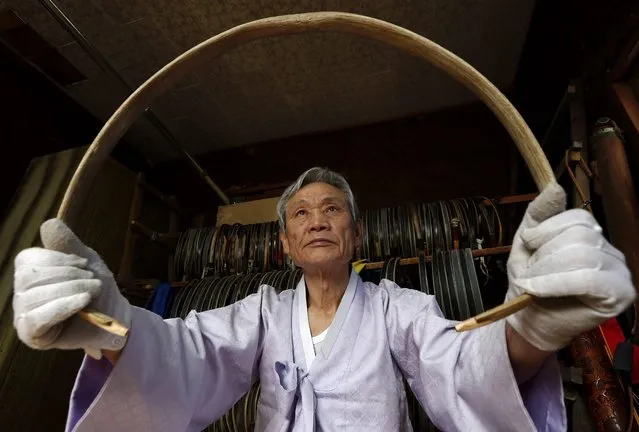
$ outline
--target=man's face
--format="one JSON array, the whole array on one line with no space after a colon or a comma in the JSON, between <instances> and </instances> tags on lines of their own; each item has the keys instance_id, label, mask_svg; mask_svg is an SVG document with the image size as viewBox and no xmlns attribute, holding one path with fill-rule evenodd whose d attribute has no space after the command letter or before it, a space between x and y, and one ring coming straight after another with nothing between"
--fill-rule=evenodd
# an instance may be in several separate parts
<instances>
[{"instance_id":1,"label":"man's face","mask_svg":"<svg viewBox=\"0 0 639 432\"><path fill-rule=\"evenodd\" d=\"M325 183L312 183L299 190L289 201L286 208L286 230L280 235L285 253L291 257L295 264L305 270L328 268L347 264L353 257L355 245L359 243L359 231L352 220L344 194L341 190Z\"/></svg>"}]
</instances>

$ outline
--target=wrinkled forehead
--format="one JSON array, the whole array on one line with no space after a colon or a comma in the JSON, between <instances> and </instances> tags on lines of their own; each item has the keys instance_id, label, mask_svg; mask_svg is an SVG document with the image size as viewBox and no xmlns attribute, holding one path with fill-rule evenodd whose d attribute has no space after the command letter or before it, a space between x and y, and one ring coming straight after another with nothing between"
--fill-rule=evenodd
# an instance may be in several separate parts
<instances>
[{"instance_id":1,"label":"wrinkled forehead","mask_svg":"<svg viewBox=\"0 0 639 432\"><path fill-rule=\"evenodd\" d=\"M303 187L293 195L287 204L287 209L297 206L301 204L318 205L324 203L334 203L344 205L346 204L346 197L343 191L333 186L326 183L316 182L318 183L311 183Z\"/></svg>"}]
</instances>

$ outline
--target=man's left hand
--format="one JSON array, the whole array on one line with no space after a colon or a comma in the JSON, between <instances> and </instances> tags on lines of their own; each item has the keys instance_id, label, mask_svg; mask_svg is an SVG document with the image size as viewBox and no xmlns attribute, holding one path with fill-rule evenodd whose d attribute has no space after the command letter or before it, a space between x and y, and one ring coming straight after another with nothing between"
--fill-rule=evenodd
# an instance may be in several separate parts
<instances>
[{"instance_id":1,"label":"man's left hand","mask_svg":"<svg viewBox=\"0 0 639 432\"><path fill-rule=\"evenodd\" d=\"M635 300L635 290L623 254L609 243L602 234L602 229L591 214L584 210L565 210L565 191L556 183L549 186L529 205L522 223L516 233L508 264L509 289L506 297L507 301L527 292L536 297L534 303L523 310L507 318L508 324L523 338L533 346L543 351L555 351L569 344L573 338L625 310Z\"/></svg>"}]
</instances>

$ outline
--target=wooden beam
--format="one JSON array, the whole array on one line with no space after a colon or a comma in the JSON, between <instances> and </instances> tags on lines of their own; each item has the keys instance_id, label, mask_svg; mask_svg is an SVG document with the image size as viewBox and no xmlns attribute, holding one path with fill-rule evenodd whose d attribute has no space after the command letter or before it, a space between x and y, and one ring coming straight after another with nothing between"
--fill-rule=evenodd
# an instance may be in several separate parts
<instances>
[{"instance_id":1,"label":"wooden beam","mask_svg":"<svg viewBox=\"0 0 639 432\"><path fill-rule=\"evenodd\" d=\"M612 86L614 93L630 124L634 127L635 131L639 131L639 104L630 85L623 83L614 83Z\"/></svg>"},{"instance_id":2,"label":"wooden beam","mask_svg":"<svg viewBox=\"0 0 639 432\"><path fill-rule=\"evenodd\" d=\"M614 83L611 87L611 95L613 103L618 113L619 123L624 132L625 144L628 159L630 166L631 172L639 172L639 103L631 87L625 83Z\"/></svg>"},{"instance_id":3,"label":"wooden beam","mask_svg":"<svg viewBox=\"0 0 639 432\"><path fill-rule=\"evenodd\" d=\"M622 80L626 78L639 53L639 28L627 42L622 52L612 68L610 73L610 77L613 81Z\"/></svg>"},{"instance_id":4,"label":"wooden beam","mask_svg":"<svg viewBox=\"0 0 639 432\"><path fill-rule=\"evenodd\" d=\"M232 187L227 189L226 192L229 196L236 196L251 195L268 192L275 190L279 190L278 191L286 189L292 182L283 183L265 184L247 187Z\"/></svg>"},{"instance_id":5,"label":"wooden beam","mask_svg":"<svg viewBox=\"0 0 639 432\"><path fill-rule=\"evenodd\" d=\"M481 257L494 255L505 254L509 253L511 249L510 245L505 246L501 246L492 248L478 249L473 250L472 253L473 257ZM419 257L412 257L410 258L404 258L399 261L399 265L414 265L419 263ZM364 268L367 270L372 270L379 269L383 268L384 262L374 262L366 264ZM429 262L433 259L431 255L425 257L427 262Z\"/></svg>"}]
</instances>

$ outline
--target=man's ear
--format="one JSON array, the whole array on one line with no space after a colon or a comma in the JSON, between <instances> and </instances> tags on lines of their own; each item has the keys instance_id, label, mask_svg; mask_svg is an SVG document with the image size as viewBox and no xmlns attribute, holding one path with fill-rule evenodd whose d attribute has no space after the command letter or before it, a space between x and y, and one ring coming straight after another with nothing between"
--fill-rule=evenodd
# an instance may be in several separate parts
<instances>
[{"instance_id":1,"label":"man's ear","mask_svg":"<svg viewBox=\"0 0 639 432\"><path fill-rule=\"evenodd\" d=\"M283 250L285 255L289 255L289 245L287 237L284 230L281 229L279 232L280 241L282 242Z\"/></svg>"}]
</instances>

